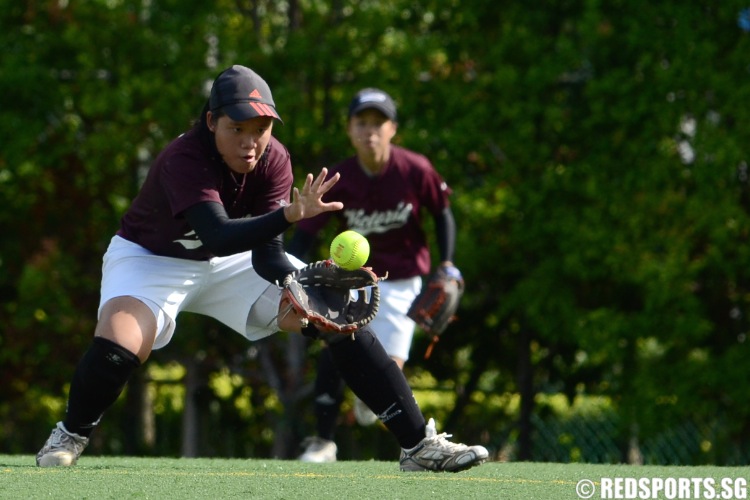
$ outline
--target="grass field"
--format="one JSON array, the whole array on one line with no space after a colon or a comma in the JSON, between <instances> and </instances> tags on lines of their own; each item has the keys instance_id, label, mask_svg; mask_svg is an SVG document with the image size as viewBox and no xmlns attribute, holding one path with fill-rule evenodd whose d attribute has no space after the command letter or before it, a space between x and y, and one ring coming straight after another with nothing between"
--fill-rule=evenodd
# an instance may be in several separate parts
<instances>
[{"instance_id":1,"label":"grass field","mask_svg":"<svg viewBox=\"0 0 750 500\"><path fill-rule=\"evenodd\" d=\"M621 489L620 496L601 496L602 478L713 478L716 485L714 498L744 498L748 495L741 487L750 475L750 467L671 467L611 465L525 463L488 463L476 468L455 474L415 473L399 473L397 462L345 461L329 464L306 464L294 461L230 459L187 459L84 456L76 467L43 469L36 467L32 455L0 455L0 499L210 499L214 500L240 498L283 499L340 499L355 500L378 499L455 499L560 500L581 498L575 490L580 480L592 480L596 490L591 498L709 498L707 489L691 490L689 496L671 496L663 491L655 496L626 496L629 492ZM736 488L722 491L721 482L728 477Z\"/></svg>"}]
</instances>

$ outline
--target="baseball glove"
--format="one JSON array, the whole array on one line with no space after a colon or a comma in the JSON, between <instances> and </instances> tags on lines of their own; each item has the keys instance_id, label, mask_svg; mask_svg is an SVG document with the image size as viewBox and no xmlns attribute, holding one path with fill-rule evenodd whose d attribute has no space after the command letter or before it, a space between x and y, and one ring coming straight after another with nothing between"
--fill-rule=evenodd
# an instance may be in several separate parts
<instances>
[{"instance_id":1,"label":"baseball glove","mask_svg":"<svg viewBox=\"0 0 750 500\"><path fill-rule=\"evenodd\" d=\"M456 319L455 315L464 291L465 284L460 271L452 266L441 266L429 278L426 285L411 305L407 315L423 330L433 338L425 354L425 359L429 358L433 348L448 325Z\"/></svg>"},{"instance_id":2,"label":"baseball glove","mask_svg":"<svg viewBox=\"0 0 750 500\"><path fill-rule=\"evenodd\" d=\"M336 332L349 335L372 321L378 310L380 295L378 284L380 279L368 268L363 267L353 270L346 270L339 267L329 259L312 263L287 276L282 284L282 296L287 299L297 314L301 316L303 329L312 326L320 332Z\"/></svg>"}]
</instances>

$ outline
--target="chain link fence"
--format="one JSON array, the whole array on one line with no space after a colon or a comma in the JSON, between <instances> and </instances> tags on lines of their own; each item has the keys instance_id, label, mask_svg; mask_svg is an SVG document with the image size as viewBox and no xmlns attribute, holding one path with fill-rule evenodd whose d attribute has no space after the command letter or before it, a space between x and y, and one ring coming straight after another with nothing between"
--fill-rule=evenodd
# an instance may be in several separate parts
<instances>
[{"instance_id":1,"label":"chain link fence","mask_svg":"<svg viewBox=\"0 0 750 500\"><path fill-rule=\"evenodd\" d=\"M750 464L750 445L746 442L737 442L727 438L721 419L705 424L688 421L673 425L650 437L639 440L634 437L624 436L619 419L616 414L604 414L596 417L591 416L566 418L532 415L533 435L532 461L544 462L625 463L651 465L677 465L682 466L708 464L742 466ZM509 443L501 454L507 459L512 460L514 455L513 444Z\"/></svg>"}]
</instances>

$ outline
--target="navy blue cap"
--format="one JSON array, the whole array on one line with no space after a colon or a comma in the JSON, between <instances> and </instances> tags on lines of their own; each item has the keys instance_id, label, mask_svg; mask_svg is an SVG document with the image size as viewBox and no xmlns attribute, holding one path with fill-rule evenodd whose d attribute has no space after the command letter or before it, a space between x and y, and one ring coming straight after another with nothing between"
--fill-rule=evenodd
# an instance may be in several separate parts
<instances>
[{"instance_id":1,"label":"navy blue cap","mask_svg":"<svg viewBox=\"0 0 750 500\"><path fill-rule=\"evenodd\" d=\"M349 109L349 117L359 113L366 109L375 109L383 113L389 120L396 121L397 117L396 105L392 98L385 92L376 88L365 88L356 94L350 104Z\"/></svg>"}]
</instances>

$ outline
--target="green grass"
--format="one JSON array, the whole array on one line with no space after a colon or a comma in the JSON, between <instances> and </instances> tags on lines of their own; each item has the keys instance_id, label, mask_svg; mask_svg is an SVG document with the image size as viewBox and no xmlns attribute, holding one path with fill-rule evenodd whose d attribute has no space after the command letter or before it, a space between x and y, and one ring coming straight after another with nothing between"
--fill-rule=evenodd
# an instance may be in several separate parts
<instances>
[{"instance_id":1,"label":"green grass","mask_svg":"<svg viewBox=\"0 0 750 500\"><path fill-rule=\"evenodd\" d=\"M36 467L32 455L0 455L0 499L32 499L43 498L66 499L210 499L215 500L236 498L289 499L343 499L352 500L381 499L441 499L464 500L468 499L551 500L577 499L576 484L582 479L589 479L599 486L601 478L618 477L641 478L714 478L718 485L722 478L749 478L750 469L738 467L671 467L612 465L525 463L489 463L461 473L401 473L396 462L358 461L343 461L331 464L306 464L294 461L230 459L185 459L84 456L76 467L43 469ZM598 489L593 498L601 498ZM718 498L741 498L732 495ZM662 495L653 498L668 498Z\"/></svg>"}]
</instances>

